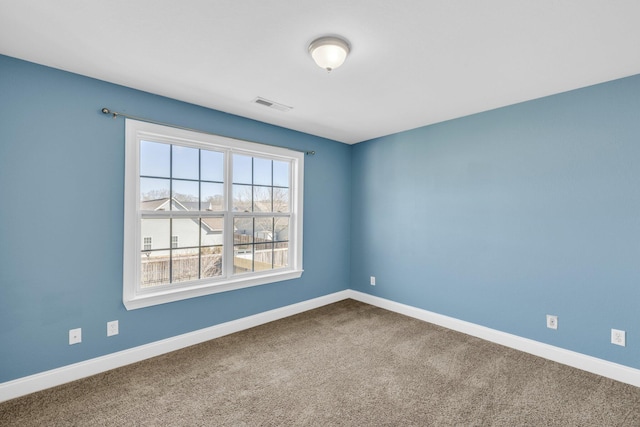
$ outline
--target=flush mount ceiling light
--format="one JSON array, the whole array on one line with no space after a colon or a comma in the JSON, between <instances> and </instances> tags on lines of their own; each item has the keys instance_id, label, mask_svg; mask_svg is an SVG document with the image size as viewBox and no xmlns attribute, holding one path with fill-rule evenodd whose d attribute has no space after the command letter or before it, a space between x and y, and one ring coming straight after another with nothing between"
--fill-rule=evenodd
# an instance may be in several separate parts
<instances>
[{"instance_id":1,"label":"flush mount ceiling light","mask_svg":"<svg viewBox=\"0 0 640 427\"><path fill-rule=\"evenodd\" d=\"M309 52L317 65L329 72L343 64L350 51L350 47L347 41L338 37L322 37L313 41L309 46Z\"/></svg>"}]
</instances>

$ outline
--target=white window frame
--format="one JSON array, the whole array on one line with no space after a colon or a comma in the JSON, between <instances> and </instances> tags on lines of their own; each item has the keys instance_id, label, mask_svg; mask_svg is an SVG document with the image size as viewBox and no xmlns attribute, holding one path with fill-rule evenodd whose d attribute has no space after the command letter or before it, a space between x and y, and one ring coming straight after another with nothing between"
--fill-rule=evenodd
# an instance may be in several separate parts
<instances>
[{"instance_id":1,"label":"white window frame","mask_svg":"<svg viewBox=\"0 0 640 427\"><path fill-rule=\"evenodd\" d=\"M303 209L303 197L304 153L284 148L225 137L130 119L126 119L125 128L125 182L123 272L123 302L127 310L136 309L211 294L298 278L302 275ZM152 141L203 149L225 152L225 170L224 193L226 210L222 213L224 217L224 244L223 261L227 267L225 276L142 289L140 285L141 263L141 243L140 178L140 140ZM232 275L229 266L233 265L233 243L232 178L232 154L239 154L290 162L290 202L291 210L289 226L289 254L287 267L273 270L261 271Z\"/></svg>"}]
</instances>

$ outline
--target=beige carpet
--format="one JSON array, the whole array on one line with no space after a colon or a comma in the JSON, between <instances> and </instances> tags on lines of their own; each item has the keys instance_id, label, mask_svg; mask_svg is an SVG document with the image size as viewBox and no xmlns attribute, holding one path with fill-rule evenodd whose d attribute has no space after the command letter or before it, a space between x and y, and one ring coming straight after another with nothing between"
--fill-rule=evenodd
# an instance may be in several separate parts
<instances>
[{"instance_id":1,"label":"beige carpet","mask_svg":"<svg viewBox=\"0 0 640 427\"><path fill-rule=\"evenodd\" d=\"M640 389L354 301L348 300L82 380L0 404L0 426L286 426L290 425L413 426L640 426Z\"/></svg>"}]
</instances>

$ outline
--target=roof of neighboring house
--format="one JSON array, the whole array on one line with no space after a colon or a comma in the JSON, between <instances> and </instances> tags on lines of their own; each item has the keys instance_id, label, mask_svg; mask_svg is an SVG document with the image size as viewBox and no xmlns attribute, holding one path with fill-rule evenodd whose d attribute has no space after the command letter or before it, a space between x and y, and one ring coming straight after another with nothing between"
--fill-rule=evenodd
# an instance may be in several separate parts
<instances>
[{"instance_id":1,"label":"roof of neighboring house","mask_svg":"<svg viewBox=\"0 0 640 427\"><path fill-rule=\"evenodd\" d=\"M174 203L178 203L187 210L192 211L196 211L200 210L200 202L196 201L178 201L174 200Z\"/></svg>"},{"instance_id":2,"label":"roof of neighboring house","mask_svg":"<svg viewBox=\"0 0 640 427\"><path fill-rule=\"evenodd\" d=\"M165 209L159 209L164 205L166 205L169 199L167 198L163 198L159 199L147 200L141 201L141 209L144 210L167 210Z\"/></svg>"},{"instance_id":3,"label":"roof of neighboring house","mask_svg":"<svg viewBox=\"0 0 640 427\"><path fill-rule=\"evenodd\" d=\"M161 210L167 210L167 205L170 198L159 198L161 199L145 200L141 202L141 210L152 210L156 211ZM199 202L195 201L179 201L172 197L172 205L174 209L181 210L186 210L195 211L200 210Z\"/></svg>"},{"instance_id":4,"label":"roof of neighboring house","mask_svg":"<svg viewBox=\"0 0 640 427\"><path fill-rule=\"evenodd\" d=\"M202 224L207 227L210 231L222 231L223 229L223 218L219 217L202 217L201 220L202 220Z\"/></svg>"},{"instance_id":5,"label":"roof of neighboring house","mask_svg":"<svg viewBox=\"0 0 640 427\"><path fill-rule=\"evenodd\" d=\"M156 211L161 210L166 210L168 204L169 198L163 198L159 199L147 200L141 202L141 210L152 210ZM211 232L219 231L223 230L223 217L202 217L202 226ZM172 202L174 208L181 210L198 211L200 207L199 202L180 202L174 199Z\"/></svg>"}]
</instances>

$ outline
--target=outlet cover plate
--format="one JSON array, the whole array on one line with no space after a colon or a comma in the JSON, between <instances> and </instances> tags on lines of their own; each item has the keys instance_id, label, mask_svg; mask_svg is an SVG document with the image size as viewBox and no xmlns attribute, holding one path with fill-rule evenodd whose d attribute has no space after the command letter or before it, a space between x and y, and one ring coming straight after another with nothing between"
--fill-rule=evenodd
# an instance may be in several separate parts
<instances>
[{"instance_id":1,"label":"outlet cover plate","mask_svg":"<svg viewBox=\"0 0 640 427\"><path fill-rule=\"evenodd\" d=\"M624 346L622 347L626 346L626 334L624 330L611 329L611 343L617 345Z\"/></svg>"},{"instance_id":2,"label":"outlet cover plate","mask_svg":"<svg viewBox=\"0 0 640 427\"><path fill-rule=\"evenodd\" d=\"M82 339L82 333L81 328L75 328L77 329L73 329L69 330L69 345L71 345L81 343Z\"/></svg>"},{"instance_id":3,"label":"outlet cover plate","mask_svg":"<svg viewBox=\"0 0 640 427\"><path fill-rule=\"evenodd\" d=\"M558 319L556 315L547 315L546 317L547 327L554 330L558 329Z\"/></svg>"},{"instance_id":4,"label":"outlet cover plate","mask_svg":"<svg viewBox=\"0 0 640 427\"><path fill-rule=\"evenodd\" d=\"M118 320L114 320L114 321L107 322L107 337L117 335L119 334L119 324Z\"/></svg>"}]
</instances>

